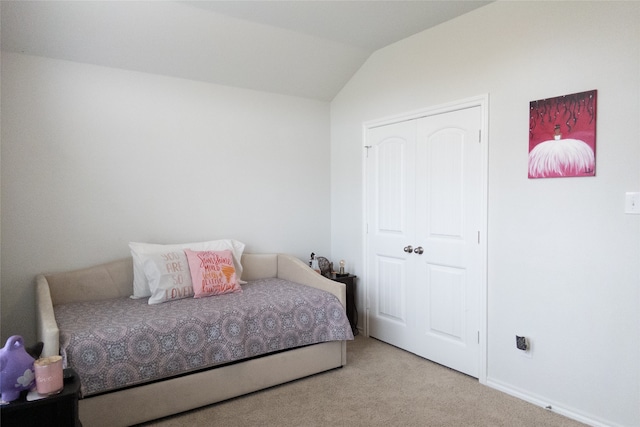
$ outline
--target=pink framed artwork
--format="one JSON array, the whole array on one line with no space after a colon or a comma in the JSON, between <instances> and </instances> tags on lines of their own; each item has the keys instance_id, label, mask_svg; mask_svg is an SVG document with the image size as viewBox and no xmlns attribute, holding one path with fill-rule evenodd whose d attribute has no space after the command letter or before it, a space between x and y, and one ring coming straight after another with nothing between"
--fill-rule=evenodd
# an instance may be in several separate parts
<instances>
[{"instance_id":1,"label":"pink framed artwork","mask_svg":"<svg viewBox=\"0 0 640 427\"><path fill-rule=\"evenodd\" d=\"M528 161L528 178L576 177L595 176L596 132L597 90L583 92L530 102L529 156Z\"/></svg>"}]
</instances>

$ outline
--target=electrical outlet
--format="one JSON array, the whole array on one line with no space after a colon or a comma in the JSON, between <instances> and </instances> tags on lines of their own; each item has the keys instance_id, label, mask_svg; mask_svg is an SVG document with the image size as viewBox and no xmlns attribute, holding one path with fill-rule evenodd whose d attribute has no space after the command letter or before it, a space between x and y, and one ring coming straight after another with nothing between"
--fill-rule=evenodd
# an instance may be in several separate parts
<instances>
[{"instance_id":1,"label":"electrical outlet","mask_svg":"<svg viewBox=\"0 0 640 427\"><path fill-rule=\"evenodd\" d=\"M527 351L529 347L528 344L527 338L522 336L517 336L516 334L516 345L517 349L524 351Z\"/></svg>"},{"instance_id":2,"label":"electrical outlet","mask_svg":"<svg viewBox=\"0 0 640 427\"><path fill-rule=\"evenodd\" d=\"M532 343L529 337L516 335L516 349L518 350L518 354L524 357L529 359L533 358L533 350Z\"/></svg>"}]
</instances>

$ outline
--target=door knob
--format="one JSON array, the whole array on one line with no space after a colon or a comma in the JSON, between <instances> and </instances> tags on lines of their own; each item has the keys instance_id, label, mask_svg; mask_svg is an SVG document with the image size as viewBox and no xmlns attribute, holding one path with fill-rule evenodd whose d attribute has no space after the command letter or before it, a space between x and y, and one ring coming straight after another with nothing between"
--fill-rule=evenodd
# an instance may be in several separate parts
<instances>
[{"instance_id":1,"label":"door knob","mask_svg":"<svg viewBox=\"0 0 640 427\"><path fill-rule=\"evenodd\" d=\"M415 248L415 253L419 255L423 254L424 251L422 247L420 246Z\"/></svg>"},{"instance_id":2,"label":"door knob","mask_svg":"<svg viewBox=\"0 0 640 427\"><path fill-rule=\"evenodd\" d=\"M409 246L404 247L404 252L408 253L412 253L413 251L413 247L409 245Z\"/></svg>"}]
</instances>

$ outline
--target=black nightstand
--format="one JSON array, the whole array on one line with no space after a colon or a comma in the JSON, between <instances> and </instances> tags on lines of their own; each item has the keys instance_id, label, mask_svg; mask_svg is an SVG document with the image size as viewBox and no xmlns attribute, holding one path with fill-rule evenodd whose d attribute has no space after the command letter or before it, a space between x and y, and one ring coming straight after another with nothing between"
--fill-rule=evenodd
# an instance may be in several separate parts
<instances>
[{"instance_id":1,"label":"black nightstand","mask_svg":"<svg viewBox=\"0 0 640 427\"><path fill-rule=\"evenodd\" d=\"M358 316L357 309L355 303L355 280L357 276L350 274L346 276L342 276L332 275L331 279L346 284L346 313L350 323L352 330L354 336L358 334L357 324L358 320Z\"/></svg>"},{"instance_id":2,"label":"black nightstand","mask_svg":"<svg viewBox=\"0 0 640 427\"><path fill-rule=\"evenodd\" d=\"M40 427L44 426L69 427L80 427L81 425L78 415L78 398L80 387L80 381L76 373L71 369L65 369L64 389L57 394L33 401L26 401L26 391L21 394L20 398L8 404L0 406L1 422L2 427Z\"/></svg>"}]
</instances>

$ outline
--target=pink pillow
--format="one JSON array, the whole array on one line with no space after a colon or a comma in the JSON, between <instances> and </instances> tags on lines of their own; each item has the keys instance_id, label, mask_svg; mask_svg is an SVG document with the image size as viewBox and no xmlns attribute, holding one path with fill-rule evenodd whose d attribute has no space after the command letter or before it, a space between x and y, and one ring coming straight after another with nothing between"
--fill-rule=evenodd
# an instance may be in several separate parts
<instances>
[{"instance_id":1,"label":"pink pillow","mask_svg":"<svg viewBox=\"0 0 640 427\"><path fill-rule=\"evenodd\" d=\"M184 249L189 265L195 298L210 296L242 291L237 279L236 272L233 261L233 255L231 250L217 251L193 251L189 249Z\"/></svg>"}]
</instances>

